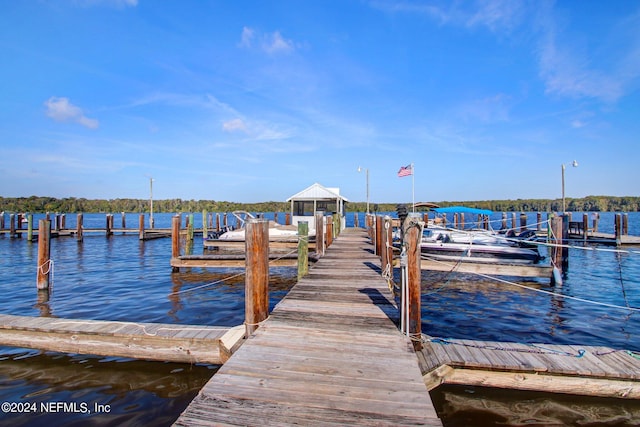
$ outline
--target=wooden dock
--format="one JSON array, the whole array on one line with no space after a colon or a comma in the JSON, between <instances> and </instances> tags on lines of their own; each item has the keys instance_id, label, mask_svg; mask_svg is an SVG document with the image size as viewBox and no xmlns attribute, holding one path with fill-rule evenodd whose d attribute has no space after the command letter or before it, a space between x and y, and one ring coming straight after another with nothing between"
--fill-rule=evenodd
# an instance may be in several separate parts
<instances>
[{"instance_id":1,"label":"wooden dock","mask_svg":"<svg viewBox=\"0 0 640 427\"><path fill-rule=\"evenodd\" d=\"M0 345L56 351L60 352L134 358L167 362L220 364L225 362L229 357L242 343L245 329L243 325L234 328L205 326L113 321L104 321L8 315L0 315Z\"/></svg>"},{"instance_id":2,"label":"wooden dock","mask_svg":"<svg viewBox=\"0 0 640 427\"><path fill-rule=\"evenodd\" d=\"M640 354L628 351L594 346L540 344L528 344L504 342L492 342L451 339L431 338L425 342L422 350L419 354L421 370L424 376L425 383L430 390L442 384L457 384L536 391L619 398L640 399Z\"/></svg>"},{"instance_id":3,"label":"wooden dock","mask_svg":"<svg viewBox=\"0 0 640 427\"><path fill-rule=\"evenodd\" d=\"M217 425L391 425L441 425L423 382L416 355L409 340L399 332L395 322L397 314L387 283L380 275L378 259L372 254L365 231L361 229L346 229L304 278L299 281L282 301L276 306L271 315L212 378L176 422L176 426Z\"/></svg>"}]
</instances>

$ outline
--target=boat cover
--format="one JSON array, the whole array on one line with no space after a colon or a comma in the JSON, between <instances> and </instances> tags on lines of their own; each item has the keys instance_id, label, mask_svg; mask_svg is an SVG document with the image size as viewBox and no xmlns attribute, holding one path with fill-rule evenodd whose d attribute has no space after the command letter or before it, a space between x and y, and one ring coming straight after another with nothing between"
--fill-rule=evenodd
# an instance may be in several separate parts
<instances>
[{"instance_id":1,"label":"boat cover","mask_svg":"<svg viewBox=\"0 0 640 427\"><path fill-rule=\"evenodd\" d=\"M493 212L491 210L471 208L462 206L449 206L451 207L446 207L434 208L433 211L440 213L468 213L485 215L489 215Z\"/></svg>"}]
</instances>

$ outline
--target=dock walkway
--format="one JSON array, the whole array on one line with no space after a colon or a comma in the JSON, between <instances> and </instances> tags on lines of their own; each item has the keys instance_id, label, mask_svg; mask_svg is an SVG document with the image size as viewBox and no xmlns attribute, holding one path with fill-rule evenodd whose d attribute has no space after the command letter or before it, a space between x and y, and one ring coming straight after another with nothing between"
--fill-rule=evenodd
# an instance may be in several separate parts
<instances>
[{"instance_id":1,"label":"dock walkway","mask_svg":"<svg viewBox=\"0 0 640 427\"><path fill-rule=\"evenodd\" d=\"M175 426L218 425L394 425L442 425L429 398L412 344L399 332L394 320L397 316L387 284L380 275L376 257L372 253L364 229L346 229L304 278L300 280L275 308L270 316L210 380L176 422Z\"/></svg>"}]
</instances>

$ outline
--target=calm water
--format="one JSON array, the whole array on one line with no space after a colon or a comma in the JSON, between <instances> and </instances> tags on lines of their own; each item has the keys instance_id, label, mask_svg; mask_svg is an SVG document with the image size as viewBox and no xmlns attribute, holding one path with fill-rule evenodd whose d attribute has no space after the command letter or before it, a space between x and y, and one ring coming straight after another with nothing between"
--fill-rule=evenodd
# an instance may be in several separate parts
<instances>
[{"instance_id":1,"label":"calm water","mask_svg":"<svg viewBox=\"0 0 640 427\"><path fill-rule=\"evenodd\" d=\"M37 246L22 239L0 238L0 313L70 318L232 326L242 323L244 315L244 279L237 269L204 270L200 268L173 274L169 265L171 249L170 238L140 242L136 235L111 237L87 234L80 245L72 238L52 239L51 250L54 265L53 294L48 298L38 294L35 287ZM156 425L169 426L216 370L216 366L157 363L79 355L65 355L20 349L0 348L0 402L60 402L86 404L92 414L66 410L58 414L0 414L0 423L15 425ZM640 351L640 312L588 304L472 276L453 276L442 273L423 273L423 332L433 336L489 340L607 346ZM449 425L572 425L640 425L639 403L602 399L565 398L543 394L491 391L474 388L441 387L432 394ZM569 273L562 288L552 288L546 278L519 282L529 287L620 306L640 307L640 255L571 249ZM272 308L295 283L295 270L284 268L271 272L270 303ZM104 227L104 214L85 214L84 228ZM613 232L613 214L603 213L601 217L600 231ZM631 213L630 234L640 235L640 214ZM516 409L519 402L552 409L521 413ZM169 227L171 214L155 215L157 228ZM129 214L125 220L130 227L137 227L138 214ZM94 405L110 408L108 413L95 414ZM75 227L75 215L67 215L67 228ZM624 414L615 418L594 416L608 412ZM200 215L195 214L196 225L201 223ZM116 215L115 226L120 225L120 215ZM529 216L529 223L536 222L534 214ZM352 225L353 217L350 213L347 225Z\"/></svg>"}]
</instances>

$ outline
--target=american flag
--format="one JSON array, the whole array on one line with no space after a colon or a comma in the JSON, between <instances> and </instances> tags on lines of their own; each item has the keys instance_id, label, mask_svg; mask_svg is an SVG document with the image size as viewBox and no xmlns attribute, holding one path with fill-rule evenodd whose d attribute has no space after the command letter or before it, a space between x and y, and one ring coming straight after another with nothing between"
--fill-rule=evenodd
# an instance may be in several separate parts
<instances>
[{"instance_id":1,"label":"american flag","mask_svg":"<svg viewBox=\"0 0 640 427\"><path fill-rule=\"evenodd\" d=\"M409 164L409 165L401 167L397 174L399 178L400 177L410 176L414 173L413 172L412 164Z\"/></svg>"}]
</instances>

